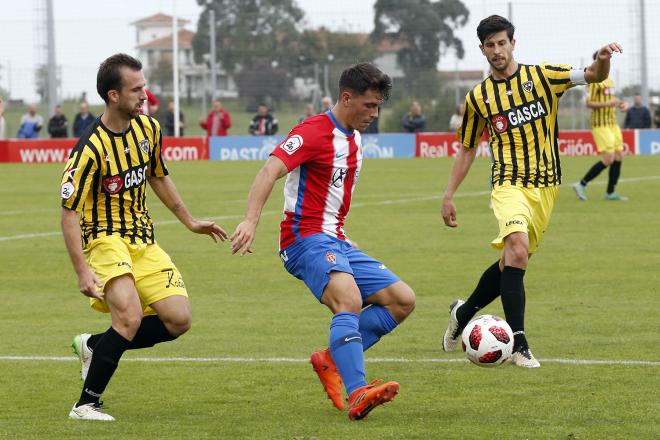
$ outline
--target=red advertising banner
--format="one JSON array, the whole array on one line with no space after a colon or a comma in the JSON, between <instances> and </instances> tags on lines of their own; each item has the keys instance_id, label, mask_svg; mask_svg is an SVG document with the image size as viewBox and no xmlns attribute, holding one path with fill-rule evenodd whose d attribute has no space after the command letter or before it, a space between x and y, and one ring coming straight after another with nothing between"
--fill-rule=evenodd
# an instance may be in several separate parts
<instances>
[{"instance_id":1,"label":"red advertising banner","mask_svg":"<svg viewBox=\"0 0 660 440\"><path fill-rule=\"evenodd\" d=\"M449 157L454 156L461 147L461 143L457 139L455 133L447 132L437 133L418 133L416 139L416 157ZM590 130L580 130L578 131L560 131L559 138L559 147L560 155L565 156L573 156L596 155L598 154L594 139ZM634 155L636 150L635 145L635 135L634 130L622 130L625 154L630 155ZM490 156L490 150L487 137L484 136L479 144L477 152L477 156Z\"/></svg>"},{"instance_id":2,"label":"red advertising banner","mask_svg":"<svg viewBox=\"0 0 660 440\"><path fill-rule=\"evenodd\" d=\"M598 153L593 136L590 130L578 130L574 131L560 131L559 136L559 151L561 156L574 156L597 155ZM634 130L622 130L623 142L624 151L626 155L634 155L636 150L635 145L635 137Z\"/></svg>"},{"instance_id":3,"label":"red advertising banner","mask_svg":"<svg viewBox=\"0 0 660 440\"><path fill-rule=\"evenodd\" d=\"M461 149L461 144L456 137L456 133L452 132L436 132L434 133L417 133L416 140L416 157L448 157L453 156ZM477 149L477 156L490 156L490 149L487 138L484 135Z\"/></svg>"},{"instance_id":4,"label":"red advertising banner","mask_svg":"<svg viewBox=\"0 0 660 440\"><path fill-rule=\"evenodd\" d=\"M66 162L71 151L77 141L74 137L64 139L13 140L0 141L0 162L35 163L59 163ZM190 137L184 138L164 137L162 153L165 161L204 160L209 160L209 150L206 137Z\"/></svg>"},{"instance_id":5,"label":"red advertising banner","mask_svg":"<svg viewBox=\"0 0 660 440\"><path fill-rule=\"evenodd\" d=\"M163 140L162 154L165 161L178 161L201 160L209 160L209 147L206 137L183 137L179 138L171 137L164 137Z\"/></svg>"}]
</instances>

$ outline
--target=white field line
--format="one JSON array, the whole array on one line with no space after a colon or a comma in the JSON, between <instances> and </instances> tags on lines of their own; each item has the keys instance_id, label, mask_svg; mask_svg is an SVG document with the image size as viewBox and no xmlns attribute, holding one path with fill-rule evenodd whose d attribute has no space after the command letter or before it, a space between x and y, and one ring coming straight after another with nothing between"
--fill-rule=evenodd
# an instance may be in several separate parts
<instances>
[{"instance_id":1,"label":"white field line","mask_svg":"<svg viewBox=\"0 0 660 440\"><path fill-rule=\"evenodd\" d=\"M439 200L443 196L440 194L433 195L386 200L372 202L352 203L351 208L358 208L370 206L375 206L407 203L430 200ZM27 234L22 234L10 236L0 236L0 242L5 241L46 237L60 235L61 231ZM490 190L484 191L456 193L454 198L472 197L485 196L490 194ZM660 176L640 176L642 177L624 178L619 179L619 182L633 182L653 180L659 180ZM243 218L243 214L237 215L228 215L207 217L212 220L237 219ZM156 225L166 225L179 223L179 220L167 220L153 223ZM282 216L282 210L275 211L266 211L262 212L262 216L278 214ZM606 182L592 182L591 185L605 185Z\"/></svg>"},{"instance_id":2,"label":"white field line","mask_svg":"<svg viewBox=\"0 0 660 440\"><path fill-rule=\"evenodd\" d=\"M124 362L151 363L305 363L310 360L303 358L276 357L272 358L258 357L215 357L193 358L184 357L158 358L131 357L120 360ZM548 358L539 360L545 363L553 363L573 365L599 365L608 366L615 365L638 366L660 367L660 362L632 360L598 360L576 359ZM408 363L415 364L438 363L457 363L468 362L463 358L423 358L419 359L399 358L366 358L365 361L371 363ZM0 356L0 361L64 361L68 362L79 361L77 357L37 356Z\"/></svg>"}]
</instances>

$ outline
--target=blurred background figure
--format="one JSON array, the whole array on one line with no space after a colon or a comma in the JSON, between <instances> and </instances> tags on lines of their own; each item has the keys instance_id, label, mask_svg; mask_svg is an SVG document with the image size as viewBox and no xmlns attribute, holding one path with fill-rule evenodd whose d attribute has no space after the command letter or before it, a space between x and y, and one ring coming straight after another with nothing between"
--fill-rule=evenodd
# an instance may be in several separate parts
<instances>
[{"instance_id":1,"label":"blurred background figure","mask_svg":"<svg viewBox=\"0 0 660 440\"><path fill-rule=\"evenodd\" d=\"M154 94L150 90L145 88L146 96L147 94L147 99L144 103L142 110L142 113L146 115L152 115L159 111L159 104L158 100Z\"/></svg>"},{"instance_id":2,"label":"blurred background figure","mask_svg":"<svg viewBox=\"0 0 660 440\"><path fill-rule=\"evenodd\" d=\"M165 116L165 131L167 136L175 136L175 126L174 105L174 101L168 101L168 110ZM184 129L185 125L184 120L184 115L180 109L179 111L179 136L184 136Z\"/></svg>"},{"instance_id":3,"label":"blurred background figure","mask_svg":"<svg viewBox=\"0 0 660 440\"><path fill-rule=\"evenodd\" d=\"M306 104L304 108L304 113L299 119L299 123L303 122L303 121L309 117L314 115L314 109L312 104Z\"/></svg>"},{"instance_id":4,"label":"blurred background figure","mask_svg":"<svg viewBox=\"0 0 660 440\"><path fill-rule=\"evenodd\" d=\"M624 128L629 129L646 129L651 128L651 115L649 109L645 106L642 105L642 100L641 95L635 95L633 98L633 105L626 110L626 114L624 122Z\"/></svg>"},{"instance_id":5,"label":"blurred background figure","mask_svg":"<svg viewBox=\"0 0 660 440\"><path fill-rule=\"evenodd\" d=\"M230 114L224 110L221 101L215 100L212 105L212 109L207 116L206 120L200 120L200 126L205 129L206 129L208 137L215 136L227 136L227 131L231 126L231 121Z\"/></svg>"},{"instance_id":6,"label":"blurred background figure","mask_svg":"<svg viewBox=\"0 0 660 440\"><path fill-rule=\"evenodd\" d=\"M20 123L19 129L17 134L17 138L22 139L34 139L38 138L38 134L43 126L43 119L41 115L37 114L36 105L28 105L28 112L22 116Z\"/></svg>"},{"instance_id":7,"label":"blurred background figure","mask_svg":"<svg viewBox=\"0 0 660 440\"><path fill-rule=\"evenodd\" d=\"M61 105L57 105L55 108L55 113L50 119L48 123L48 132L51 138L66 138L68 135L68 121L64 113L63 109Z\"/></svg>"},{"instance_id":8,"label":"blurred background figure","mask_svg":"<svg viewBox=\"0 0 660 440\"><path fill-rule=\"evenodd\" d=\"M465 108L464 104L459 104L461 105L457 106L455 112L450 119L449 123L449 127L451 131L456 131L461 126L465 109Z\"/></svg>"},{"instance_id":9,"label":"blurred background figure","mask_svg":"<svg viewBox=\"0 0 660 440\"><path fill-rule=\"evenodd\" d=\"M323 113L331 110L333 106L332 98L329 96L324 96L321 101L321 113Z\"/></svg>"},{"instance_id":10,"label":"blurred background figure","mask_svg":"<svg viewBox=\"0 0 660 440\"><path fill-rule=\"evenodd\" d=\"M87 127L96 119L94 115L89 112L89 106L87 102L81 102L79 106L79 112L75 116L73 126L73 137L80 137L84 132Z\"/></svg>"},{"instance_id":11,"label":"blurred background figure","mask_svg":"<svg viewBox=\"0 0 660 440\"><path fill-rule=\"evenodd\" d=\"M410 133L423 132L426 126L426 117L422 113L422 109L420 104L415 100L410 107L410 111L403 117L401 122L403 130Z\"/></svg>"},{"instance_id":12,"label":"blurred background figure","mask_svg":"<svg viewBox=\"0 0 660 440\"><path fill-rule=\"evenodd\" d=\"M253 118L249 127L249 132L253 135L257 136L272 135L276 134L278 130L278 120L270 113L267 105L263 103L258 105L257 113Z\"/></svg>"}]
</instances>

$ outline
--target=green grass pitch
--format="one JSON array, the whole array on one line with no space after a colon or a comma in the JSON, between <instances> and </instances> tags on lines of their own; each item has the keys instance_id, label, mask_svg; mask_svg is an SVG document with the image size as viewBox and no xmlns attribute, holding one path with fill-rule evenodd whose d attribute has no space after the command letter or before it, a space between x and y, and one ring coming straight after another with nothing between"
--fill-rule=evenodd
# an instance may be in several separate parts
<instances>
[{"instance_id":1,"label":"green grass pitch","mask_svg":"<svg viewBox=\"0 0 660 440\"><path fill-rule=\"evenodd\" d=\"M379 378L401 382L400 396L359 423L332 408L306 359L312 351L326 346L330 315L299 282L285 272L277 256L277 237L282 205L282 182L278 183L264 211L252 256L230 256L229 246L187 232L150 192L148 198L159 241L183 273L193 303L194 327L177 341L126 354L103 397L107 411L118 419L110 424L69 421L66 414L80 393L79 367L68 348L75 333L103 331L109 324L109 317L92 311L80 293L59 230L59 182L62 165L0 165L0 303L0 438L315 439L647 439L660 437L660 357L658 353L660 323L660 157L626 157L618 192L630 197L630 202L604 202L606 172L588 187L589 202L579 202L568 186L589 168L596 158L563 158L564 180L547 234L526 275L528 339L543 367L532 372L507 365L487 371L466 363L460 353L444 354L440 342L451 300L469 295L482 271L499 257L488 243L496 234L496 222L488 206L488 159L478 159L456 197L459 229L446 229L440 216L440 198L452 161L444 159L365 160L347 224L347 232L368 253L383 261L417 291L417 308L410 318L366 354L368 379ZM261 163L255 162L169 163L173 179L194 216L215 218L230 234L241 219L249 186ZM503 314L498 300L484 312ZM606 362L579 364L577 360L598 360Z\"/></svg>"}]
</instances>

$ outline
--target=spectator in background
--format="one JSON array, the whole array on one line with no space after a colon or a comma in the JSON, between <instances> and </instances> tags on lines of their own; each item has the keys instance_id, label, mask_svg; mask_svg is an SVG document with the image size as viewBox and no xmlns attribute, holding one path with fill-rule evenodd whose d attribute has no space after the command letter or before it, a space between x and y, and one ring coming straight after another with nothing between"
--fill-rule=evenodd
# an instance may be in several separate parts
<instances>
[{"instance_id":1,"label":"spectator in background","mask_svg":"<svg viewBox=\"0 0 660 440\"><path fill-rule=\"evenodd\" d=\"M4 101L2 97L0 97L0 139L5 139L6 137L6 123L4 117L4 111L5 109L4 105Z\"/></svg>"},{"instance_id":2,"label":"spectator in background","mask_svg":"<svg viewBox=\"0 0 660 440\"><path fill-rule=\"evenodd\" d=\"M272 135L276 134L278 130L278 120L270 113L267 105L263 103L258 105L257 114L253 118L249 127L249 132L254 136Z\"/></svg>"},{"instance_id":3,"label":"spectator in background","mask_svg":"<svg viewBox=\"0 0 660 440\"><path fill-rule=\"evenodd\" d=\"M324 96L321 101L321 113L324 113L328 111L331 111L333 106L332 98L329 96Z\"/></svg>"},{"instance_id":4,"label":"spectator in background","mask_svg":"<svg viewBox=\"0 0 660 440\"><path fill-rule=\"evenodd\" d=\"M35 105L30 105L26 114L22 116L19 129L17 133L17 139L34 139L38 138L38 134L43 126L43 120L42 116L37 114L37 110Z\"/></svg>"},{"instance_id":5,"label":"spectator in background","mask_svg":"<svg viewBox=\"0 0 660 440\"><path fill-rule=\"evenodd\" d=\"M73 136L78 137L82 136L86 128L96 119L94 115L89 112L89 108L88 103L83 101L79 106L79 113L77 113L74 119L73 130Z\"/></svg>"},{"instance_id":6,"label":"spectator in background","mask_svg":"<svg viewBox=\"0 0 660 440\"><path fill-rule=\"evenodd\" d=\"M150 90L145 88L145 91L148 99L144 102L142 110L142 114L149 115L153 115L158 111L159 107L159 103L157 98L153 94Z\"/></svg>"},{"instance_id":7,"label":"spectator in background","mask_svg":"<svg viewBox=\"0 0 660 440\"><path fill-rule=\"evenodd\" d=\"M68 135L68 120L64 114L63 109L61 105L57 105L55 108L55 113L50 119L48 123L48 132L52 138L66 138Z\"/></svg>"},{"instance_id":8,"label":"spectator in background","mask_svg":"<svg viewBox=\"0 0 660 440\"><path fill-rule=\"evenodd\" d=\"M174 106L174 102L169 100L168 105L168 110L165 116L165 127L167 136L175 136L175 127ZM184 136L184 132L185 122L183 113L179 109L179 136Z\"/></svg>"},{"instance_id":9,"label":"spectator in background","mask_svg":"<svg viewBox=\"0 0 660 440\"><path fill-rule=\"evenodd\" d=\"M654 121L656 128L660 128L660 105L658 105L655 110L654 113Z\"/></svg>"},{"instance_id":10,"label":"spectator in background","mask_svg":"<svg viewBox=\"0 0 660 440\"><path fill-rule=\"evenodd\" d=\"M212 109L207 116L206 121L200 119L200 126L207 131L207 137L216 136L227 136L227 131L231 126L231 121L230 114L224 110L221 102L217 100L212 102Z\"/></svg>"},{"instance_id":11,"label":"spectator in background","mask_svg":"<svg viewBox=\"0 0 660 440\"><path fill-rule=\"evenodd\" d=\"M426 122L426 117L422 113L421 105L416 101L411 104L409 113L403 116L401 124L403 129L407 132L411 133L422 132L425 130Z\"/></svg>"},{"instance_id":12,"label":"spectator in background","mask_svg":"<svg viewBox=\"0 0 660 440\"><path fill-rule=\"evenodd\" d=\"M299 123L301 123L306 119L314 115L314 109L312 104L306 104L304 108L304 113L299 119Z\"/></svg>"},{"instance_id":13,"label":"spectator in background","mask_svg":"<svg viewBox=\"0 0 660 440\"><path fill-rule=\"evenodd\" d=\"M626 110L626 116L624 122L624 128L629 129L646 129L651 128L651 115L649 110L646 106L642 106L641 95L635 95L633 99L634 101L634 105Z\"/></svg>"},{"instance_id":14,"label":"spectator in background","mask_svg":"<svg viewBox=\"0 0 660 440\"><path fill-rule=\"evenodd\" d=\"M460 104L460 105L456 107L456 111L455 112L450 119L449 123L449 127L451 131L457 131L460 126L461 128L465 108L464 104Z\"/></svg>"}]
</instances>

